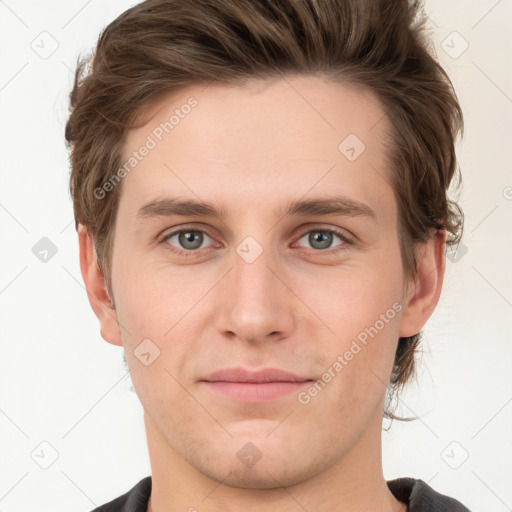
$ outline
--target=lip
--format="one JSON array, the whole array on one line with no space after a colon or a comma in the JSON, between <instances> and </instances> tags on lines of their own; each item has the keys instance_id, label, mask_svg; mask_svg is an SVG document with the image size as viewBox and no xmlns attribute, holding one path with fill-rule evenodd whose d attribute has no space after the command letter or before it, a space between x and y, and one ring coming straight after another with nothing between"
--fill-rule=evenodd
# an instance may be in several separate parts
<instances>
[{"instance_id":1,"label":"lip","mask_svg":"<svg viewBox=\"0 0 512 512\"><path fill-rule=\"evenodd\" d=\"M236 400L253 402L266 401L281 397L297 391L302 387L314 381L314 379L300 376L284 370L273 368L267 368L256 371L250 371L240 367L220 370L200 379L200 382L204 384L211 390L222 394Z\"/></svg>"}]
</instances>

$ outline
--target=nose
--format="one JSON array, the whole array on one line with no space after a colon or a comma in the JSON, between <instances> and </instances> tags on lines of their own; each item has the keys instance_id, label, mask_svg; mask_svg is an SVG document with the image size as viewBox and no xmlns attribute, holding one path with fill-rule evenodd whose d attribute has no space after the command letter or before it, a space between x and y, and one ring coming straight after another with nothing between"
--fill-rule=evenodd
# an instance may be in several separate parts
<instances>
[{"instance_id":1,"label":"nose","mask_svg":"<svg viewBox=\"0 0 512 512\"><path fill-rule=\"evenodd\" d=\"M253 261L244 258L243 253L234 253L232 261L234 266L223 281L218 298L218 307L216 317L216 327L222 335L252 343L261 343L267 341L276 341L288 337L292 331L295 323L297 305L293 295L287 286L285 272L276 258L271 257L270 250L265 250Z\"/></svg>"}]
</instances>

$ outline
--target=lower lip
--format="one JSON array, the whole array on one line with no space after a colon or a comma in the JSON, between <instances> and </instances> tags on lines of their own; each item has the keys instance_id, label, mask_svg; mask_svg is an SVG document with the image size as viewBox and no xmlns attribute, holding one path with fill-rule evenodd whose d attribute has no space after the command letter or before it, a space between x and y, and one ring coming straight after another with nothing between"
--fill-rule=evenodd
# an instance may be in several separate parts
<instances>
[{"instance_id":1,"label":"lower lip","mask_svg":"<svg viewBox=\"0 0 512 512\"><path fill-rule=\"evenodd\" d=\"M299 391L303 387L310 384L312 381L292 382L277 382L255 383L216 381L216 382L203 381L210 389L228 396L233 399L244 401L250 401L254 402L271 400L280 397Z\"/></svg>"}]
</instances>

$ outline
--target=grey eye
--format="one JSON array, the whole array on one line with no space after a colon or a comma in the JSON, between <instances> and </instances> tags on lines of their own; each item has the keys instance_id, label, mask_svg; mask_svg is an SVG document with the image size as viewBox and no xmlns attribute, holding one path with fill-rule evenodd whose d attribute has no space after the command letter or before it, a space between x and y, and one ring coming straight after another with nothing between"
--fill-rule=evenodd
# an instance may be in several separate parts
<instances>
[{"instance_id":1,"label":"grey eye","mask_svg":"<svg viewBox=\"0 0 512 512\"><path fill-rule=\"evenodd\" d=\"M332 231L326 230L314 230L305 234L298 242L302 242L305 238L312 248L318 250L322 250L330 248L345 243L341 236ZM337 237L341 242L333 245L333 240Z\"/></svg>"},{"instance_id":2,"label":"grey eye","mask_svg":"<svg viewBox=\"0 0 512 512\"><path fill-rule=\"evenodd\" d=\"M205 241L211 240L211 238L203 232L194 230L181 230L183 231L178 231L172 234L167 238L167 242L181 249L186 250L194 250L198 249L202 247Z\"/></svg>"}]
</instances>

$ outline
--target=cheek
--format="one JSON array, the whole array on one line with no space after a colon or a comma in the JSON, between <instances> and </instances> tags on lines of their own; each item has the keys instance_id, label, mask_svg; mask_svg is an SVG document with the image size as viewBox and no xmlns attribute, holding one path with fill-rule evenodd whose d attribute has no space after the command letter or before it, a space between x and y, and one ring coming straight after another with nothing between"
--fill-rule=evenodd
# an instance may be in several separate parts
<instances>
[{"instance_id":1,"label":"cheek","mask_svg":"<svg viewBox=\"0 0 512 512\"><path fill-rule=\"evenodd\" d=\"M372 266L368 265L341 270L333 279L332 273L324 279L315 279L315 287L310 286L304 280L300 292L305 301L322 321L322 335L311 333L312 338L318 345L315 350L322 355L322 362L326 371L325 380L336 382L329 386L337 396L332 399L351 406L366 402L369 393L379 398L384 392L389 380L399 336L400 317L403 306L401 302L402 271L400 262L390 257Z\"/></svg>"},{"instance_id":2,"label":"cheek","mask_svg":"<svg viewBox=\"0 0 512 512\"><path fill-rule=\"evenodd\" d=\"M204 314L204 304L199 302L208 290L208 280L171 272L160 264L153 264L132 257L119 261L113 277L113 287L115 294L117 319L121 326L121 333L127 361L135 388L143 392L145 388L153 389L174 389L171 374L181 379L184 368L198 338L198 322Z\"/></svg>"},{"instance_id":3,"label":"cheek","mask_svg":"<svg viewBox=\"0 0 512 512\"><path fill-rule=\"evenodd\" d=\"M349 436L367 424L378 409L382 407L391 374L398 335L397 321L393 319L381 329L374 329L373 325L366 329L361 330L354 336L348 335L342 339L338 338L338 345L323 346L323 352L331 355L325 359L324 372L310 394L301 396L301 403L310 403L314 412L315 422L329 424L336 423L345 435ZM377 323L377 328L382 326Z\"/></svg>"},{"instance_id":4,"label":"cheek","mask_svg":"<svg viewBox=\"0 0 512 512\"><path fill-rule=\"evenodd\" d=\"M403 277L400 261L396 262L392 258L382 259L382 261L369 263L365 261L346 265L337 269L331 268L323 272L316 269L310 274L294 280L296 293L322 323L325 328L325 336L321 337L329 340L329 345L336 345L340 349L361 333L363 338L366 329L372 329L376 325L379 332L393 323L402 307L401 303L402 281Z\"/></svg>"},{"instance_id":5,"label":"cheek","mask_svg":"<svg viewBox=\"0 0 512 512\"><path fill-rule=\"evenodd\" d=\"M141 256L138 260L133 256L118 262L115 274L113 268L113 288L115 293L116 307L119 321L125 324L130 332L136 335L153 338L158 345L163 344L179 321L191 311L198 302L204 287L204 280L194 274L192 277L183 273L171 272L160 263L155 263Z\"/></svg>"}]
</instances>

